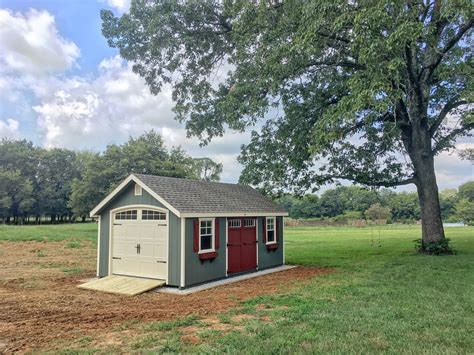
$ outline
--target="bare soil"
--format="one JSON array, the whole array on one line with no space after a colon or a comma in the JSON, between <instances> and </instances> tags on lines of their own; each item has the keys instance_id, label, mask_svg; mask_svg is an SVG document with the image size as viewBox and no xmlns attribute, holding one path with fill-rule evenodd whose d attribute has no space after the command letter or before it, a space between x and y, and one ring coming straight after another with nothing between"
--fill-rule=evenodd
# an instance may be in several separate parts
<instances>
[{"instance_id":1,"label":"bare soil","mask_svg":"<svg viewBox=\"0 0 474 355\"><path fill-rule=\"evenodd\" d=\"M330 272L331 270L306 267L300 267L218 287L189 295L175 295L151 292L133 297L114 295L83 290L76 287L82 279L95 276L96 258L96 248L89 242L82 241L79 247L73 247L65 240L64 242L0 242L0 353L36 351L41 350L57 350L66 343L89 337L94 340L93 345L106 345L115 342L114 332L120 325L167 320L192 315L215 321L216 315L239 305L241 301L255 296L283 292L316 275ZM187 341L193 342L195 338L191 337Z\"/></svg>"}]
</instances>

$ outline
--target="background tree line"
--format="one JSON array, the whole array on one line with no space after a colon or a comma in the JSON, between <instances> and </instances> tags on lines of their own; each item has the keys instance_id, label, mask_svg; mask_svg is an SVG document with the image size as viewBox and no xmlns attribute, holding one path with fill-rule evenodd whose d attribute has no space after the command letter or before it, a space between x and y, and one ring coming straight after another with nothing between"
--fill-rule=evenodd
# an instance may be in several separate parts
<instances>
[{"instance_id":1,"label":"background tree line","mask_svg":"<svg viewBox=\"0 0 474 355\"><path fill-rule=\"evenodd\" d=\"M320 195L309 194L298 198L290 194L283 195L275 200L287 210L292 218L297 219L320 218L333 218L337 220L366 219L378 219L377 216L388 215L384 219L395 222L410 223L420 220L421 216L417 192L398 192L388 189L369 189L358 186L340 186L334 189L327 190ZM457 222L462 221L466 223L474 223L474 180L461 185L458 189L448 189L440 192L439 196L442 216L444 222Z\"/></svg>"},{"instance_id":2,"label":"background tree line","mask_svg":"<svg viewBox=\"0 0 474 355\"><path fill-rule=\"evenodd\" d=\"M5 223L58 222L71 221L77 218L85 219L92 208L122 180L132 172L138 173L219 181L223 166L207 158L192 158L178 146L167 150L161 136L153 130L136 138L131 138L122 145L110 145L101 153L85 151L76 151L58 148L48 149L41 148L26 140L13 140L3 139L0 143L0 219Z\"/></svg>"}]
</instances>

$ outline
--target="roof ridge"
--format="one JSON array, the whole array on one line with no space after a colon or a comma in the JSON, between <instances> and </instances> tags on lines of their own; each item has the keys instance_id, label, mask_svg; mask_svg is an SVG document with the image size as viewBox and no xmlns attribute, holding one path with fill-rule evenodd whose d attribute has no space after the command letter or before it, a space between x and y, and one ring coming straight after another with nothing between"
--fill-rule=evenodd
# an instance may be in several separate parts
<instances>
[{"instance_id":1,"label":"roof ridge","mask_svg":"<svg viewBox=\"0 0 474 355\"><path fill-rule=\"evenodd\" d=\"M249 185L237 183L232 183L216 181L201 180L197 179L184 178L167 176L137 173L130 173L133 175L138 177L141 176L172 179L177 180L182 180L207 184L225 185L238 186L252 188L250 189L255 190L254 188Z\"/></svg>"}]
</instances>

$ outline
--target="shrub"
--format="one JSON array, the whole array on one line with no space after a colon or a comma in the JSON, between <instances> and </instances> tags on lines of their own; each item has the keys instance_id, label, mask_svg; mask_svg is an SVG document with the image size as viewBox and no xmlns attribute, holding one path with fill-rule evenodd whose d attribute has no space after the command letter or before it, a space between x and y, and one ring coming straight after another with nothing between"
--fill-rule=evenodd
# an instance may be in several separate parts
<instances>
[{"instance_id":1,"label":"shrub","mask_svg":"<svg viewBox=\"0 0 474 355\"><path fill-rule=\"evenodd\" d=\"M430 255L451 255L455 254L454 250L450 247L450 238L445 238L442 242L436 243L432 242L432 243L423 244L422 239L418 239L414 240L415 244L415 249L418 253L422 253Z\"/></svg>"}]
</instances>

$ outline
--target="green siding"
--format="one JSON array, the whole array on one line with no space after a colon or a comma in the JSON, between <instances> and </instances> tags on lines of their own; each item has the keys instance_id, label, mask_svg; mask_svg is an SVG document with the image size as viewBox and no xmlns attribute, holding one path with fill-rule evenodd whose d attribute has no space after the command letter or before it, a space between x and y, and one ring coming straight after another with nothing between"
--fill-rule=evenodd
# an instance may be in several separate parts
<instances>
[{"instance_id":1,"label":"green siding","mask_svg":"<svg viewBox=\"0 0 474 355\"><path fill-rule=\"evenodd\" d=\"M258 220L258 266L259 270L271 267L279 266L283 264L283 217L276 217L278 239L279 247L275 251L271 251L267 250L266 245L263 241L263 221L265 217L259 217Z\"/></svg>"},{"instance_id":2,"label":"green siding","mask_svg":"<svg viewBox=\"0 0 474 355\"><path fill-rule=\"evenodd\" d=\"M100 213L101 219L99 269L99 277L108 276L109 250L110 212L110 210L129 205L149 205L167 209L144 189L141 196L135 196L134 191L134 183L131 183L111 201L107 205ZM180 227L180 218L170 211L169 214L169 235L168 276L168 284L174 286L179 286L180 280Z\"/></svg>"},{"instance_id":3,"label":"green siding","mask_svg":"<svg viewBox=\"0 0 474 355\"><path fill-rule=\"evenodd\" d=\"M193 223L195 219L186 217L185 222L186 229L185 230L185 286L203 283L212 280L226 277L226 218L219 218L219 230L220 248L216 250L218 255L213 261L207 260L203 262L200 261L198 254L193 251L193 239L194 227Z\"/></svg>"}]
</instances>

